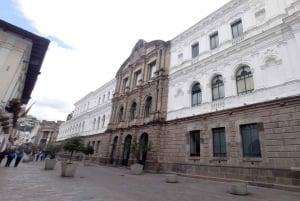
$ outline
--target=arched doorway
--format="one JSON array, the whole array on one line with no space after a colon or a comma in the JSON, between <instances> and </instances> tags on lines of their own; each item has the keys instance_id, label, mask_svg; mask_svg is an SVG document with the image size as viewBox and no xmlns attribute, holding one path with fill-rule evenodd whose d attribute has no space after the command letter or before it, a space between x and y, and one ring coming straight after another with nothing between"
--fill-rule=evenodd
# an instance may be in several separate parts
<instances>
[{"instance_id":1,"label":"arched doorway","mask_svg":"<svg viewBox=\"0 0 300 201\"><path fill-rule=\"evenodd\" d=\"M117 149L118 136L116 136L113 141L111 152L110 161L111 164L115 163L114 162L115 157Z\"/></svg>"},{"instance_id":2,"label":"arched doorway","mask_svg":"<svg viewBox=\"0 0 300 201\"><path fill-rule=\"evenodd\" d=\"M139 156L139 160L138 162L143 165L145 166L145 162L147 158L147 149L144 149L140 150ZM139 145L140 143L140 147L144 147L144 148L148 146L148 134L146 133L144 133L140 136Z\"/></svg>"},{"instance_id":3,"label":"arched doorway","mask_svg":"<svg viewBox=\"0 0 300 201\"><path fill-rule=\"evenodd\" d=\"M126 166L128 165L128 161L130 156L130 147L131 145L132 137L131 135L127 135L124 142L123 155L122 159L123 159L122 161L122 165Z\"/></svg>"}]
</instances>

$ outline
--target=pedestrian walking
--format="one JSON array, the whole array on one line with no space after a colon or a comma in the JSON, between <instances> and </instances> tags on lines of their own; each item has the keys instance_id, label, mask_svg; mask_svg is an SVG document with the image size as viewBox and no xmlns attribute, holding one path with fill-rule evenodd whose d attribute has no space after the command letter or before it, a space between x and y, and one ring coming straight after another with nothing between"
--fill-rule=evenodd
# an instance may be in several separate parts
<instances>
[{"instance_id":1,"label":"pedestrian walking","mask_svg":"<svg viewBox=\"0 0 300 201\"><path fill-rule=\"evenodd\" d=\"M40 156L41 152L38 152L36 155L36 160L34 161L38 161Z\"/></svg>"},{"instance_id":2,"label":"pedestrian walking","mask_svg":"<svg viewBox=\"0 0 300 201\"><path fill-rule=\"evenodd\" d=\"M23 158L24 154L23 150L19 150L16 155L16 158L14 167L17 167L22 158Z\"/></svg>"},{"instance_id":3,"label":"pedestrian walking","mask_svg":"<svg viewBox=\"0 0 300 201\"><path fill-rule=\"evenodd\" d=\"M5 167L9 167L12 161L15 157L15 151L14 150L10 150L7 154L7 160L5 166Z\"/></svg>"},{"instance_id":4,"label":"pedestrian walking","mask_svg":"<svg viewBox=\"0 0 300 201\"><path fill-rule=\"evenodd\" d=\"M6 153L5 149L4 151L0 152L0 165L2 161L5 157Z\"/></svg>"}]
</instances>

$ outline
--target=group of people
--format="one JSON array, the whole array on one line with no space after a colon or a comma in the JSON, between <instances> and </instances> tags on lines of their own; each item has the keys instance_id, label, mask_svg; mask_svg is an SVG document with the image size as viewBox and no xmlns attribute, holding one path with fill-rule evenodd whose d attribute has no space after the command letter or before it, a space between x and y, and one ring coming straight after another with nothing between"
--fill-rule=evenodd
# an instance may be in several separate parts
<instances>
[{"instance_id":1,"label":"group of people","mask_svg":"<svg viewBox=\"0 0 300 201\"><path fill-rule=\"evenodd\" d=\"M5 165L5 167L9 167L14 158L15 158L15 162L14 167L17 167L19 163L23 157L24 155L24 151L21 149L10 149L0 152L0 165L2 161L6 156L7 159Z\"/></svg>"}]
</instances>

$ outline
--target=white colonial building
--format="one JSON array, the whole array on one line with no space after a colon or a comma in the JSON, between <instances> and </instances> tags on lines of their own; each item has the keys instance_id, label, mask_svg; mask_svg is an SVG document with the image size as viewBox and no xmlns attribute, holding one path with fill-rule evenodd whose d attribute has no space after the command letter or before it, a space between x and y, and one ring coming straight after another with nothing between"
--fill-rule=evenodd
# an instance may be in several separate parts
<instances>
[{"instance_id":1,"label":"white colonial building","mask_svg":"<svg viewBox=\"0 0 300 201\"><path fill-rule=\"evenodd\" d=\"M210 15L172 40L168 110L168 120L206 113L286 97L300 95L300 78L300 36L297 12L299 8L299 1L293 0L234 0Z\"/></svg>"},{"instance_id":2,"label":"white colonial building","mask_svg":"<svg viewBox=\"0 0 300 201\"><path fill-rule=\"evenodd\" d=\"M169 86L167 120L164 135L161 135L160 160L160 170L165 172L174 171L184 174L190 174L208 177L214 177L246 180L259 184L273 183L271 185L300 185L299 171L300 167L300 42L300 0L233 0L171 40L171 58L169 71Z\"/></svg>"},{"instance_id":3,"label":"white colonial building","mask_svg":"<svg viewBox=\"0 0 300 201\"><path fill-rule=\"evenodd\" d=\"M100 145L100 139L96 140L87 140L92 136L99 134L103 134L107 128L110 119L112 107L112 103L111 100L113 96L115 89L116 81L117 80L113 79L96 90L91 92L81 99L75 103L75 109L69 117L67 121L60 126L59 134L56 141L61 141L74 136L81 136L85 137L85 141L89 141L89 144L94 146L94 149L98 149ZM100 137L100 135L97 136Z\"/></svg>"}]
</instances>

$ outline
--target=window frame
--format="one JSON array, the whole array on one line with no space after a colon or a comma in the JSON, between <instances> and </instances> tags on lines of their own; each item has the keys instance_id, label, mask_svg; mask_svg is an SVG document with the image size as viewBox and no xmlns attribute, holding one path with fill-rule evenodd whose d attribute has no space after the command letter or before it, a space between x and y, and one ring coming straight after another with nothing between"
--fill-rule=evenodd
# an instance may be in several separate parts
<instances>
[{"instance_id":1,"label":"window frame","mask_svg":"<svg viewBox=\"0 0 300 201\"><path fill-rule=\"evenodd\" d=\"M249 66L245 65L241 65L236 72L236 80L237 94L240 95L251 93L253 90L254 92L254 85L253 74ZM244 82L243 83L244 90L242 90L238 87L240 86L239 84L240 82ZM248 86L247 81L252 83L252 89L251 86ZM243 72L247 72L245 73L243 75Z\"/></svg>"},{"instance_id":2,"label":"window frame","mask_svg":"<svg viewBox=\"0 0 300 201\"><path fill-rule=\"evenodd\" d=\"M239 19L237 20L232 23L231 22L231 27L232 39L235 39L241 37L244 33L242 19ZM236 33L235 35L234 30L236 27Z\"/></svg>"},{"instance_id":3,"label":"window frame","mask_svg":"<svg viewBox=\"0 0 300 201\"><path fill-rule=\"evenodd\" d=\"M212 80L211 88L212 90L212 100L214 101L222 99L225 97L225 88L224 84L223 77L222 75L215 75ZM214 89L217 89L218 93L216 94L219 96L215 97L214 94ZM213 81L215 80L215 79L222 81L218 83ZM223 97L222 95L223 92ZM219 79L220 78L222 79Z\"/></svg>"},{"instance_id":4,"label":"window frame","mask_svg":"<svg viewBox=\"0 0 300 201\"><path fill-rule=\"evenodd\" d=\"M199 82L196 83L195 82L192 86L191 93L191 103L192 107L195 107L201 105L202 101L202 92L201 87ZM199 90L197 91L193 89L197 86L195 85L199 85ZM196 99L197 99L195 103L194 100L194 95L196 95Z\"/></svg>"},{"instance_id":5,"label":"window frame","mask_svg":"<svg viewBox=\"0 0 300 201\"><path fill-rule=\"evenodd\" d=\"M141 73L142 73L141 69L134 72L133 88L134 87L138 86L139 79L138 81L139 77L141 77Z\"/></svg>"},{"instance_id":6,"label":"window frame","mask_svg":"<svg viewBox=\"0 0 300 201\"><path fill-rule=\"evenodd\" d=\"M192 57L193 58L197 57L199 54L199 42L197 42L191 45Z\"/></svg>"},{"instance_id":7,"label":"window frame","mask_svg":"<svg viewBox=\"0 0 300 201\"><path fill-rule=\"evenodd\" d=\"M130 120L134 120L136 118L137 104L138 103L134 102L131 104L130 113Z\"/></svg>"},{"instance_id":8,"label":"window frame","mask_svg":"<svg viewBox=\"0 0 300 201\"><path fill-rule=\"evenodd\" d=\"M189 131L189 147L190 145L189 156L192 157L200 157L201 153L200 136L200 130L192 130L194 131Z\"/></svg>"},{"instance_id":9,"label":"window frame","mask_svg":"<svg viewBox=\"0 0 300 201\"><path fill-rule=\"evenodd\" d=\"M148 97L147 98L145 104L145 115L146 119L148 117L150 117L152 109L152 100L153 100L151 96L150 96ZM149 104L149 99L151 101Z\"/></svg>"},{"instance_id":10,"label":"window frame","mask_svg":"<svg viewBox=\"0 0 300 201\"><path fill-rule=\"evenodd\" d=\"M156 66L156 60L152 61L152 62L148 64L148 78L147 76L148 80L149 80L153 78L154 76L155 78Z\"/></svg>"},{"instance_id":11,"label":"window frame","mask_svg":"<svg viewBox=\"0 0 300 201\"><path fill-rule=\"evenodd\" d=\"M216 32L212 33L209 37L210 43L210 48L211 50L215 49L219 47L219 41L218 32ZM212 42L214 41L214 46Z\"/></svg>"},{"instance_id":12,"label":"window frame","mask_svg":"<svg viewBox=\"0 0 300 201\"><path fill-rule=\"evenodd\" d=\"M216 128L212 128L212 135L213 153L213 157L227 157L226 137L226 131L225 127L218 127ZM218 143L218 146L216 142L217 142L216 138L218 138L219 145ZM219 152L217 154L217 150L218 148ZM222 150L222 147L224 147L224 150ZM215 146L217 145L218 147Z\"/></svg>"},{"instance_id":13,"label":"window frame","mask_svg":"<svg viewBox=\"0 0 300 201\"><path fill-rule=\"evenodd\" d=\"M259 136L259 132L258 125L257 123L251 123L249 124L244 124L240 125L241 144L242 148L243 157L248 158L260 158L262 157L261 148L261 144ZM250 147L251 151L247 150L245 146L246 146L246 137L248 137L249 139L249 136L245 136L245 135L249 135L249 133L245 133L246 131L242 128L247 127L249 128L244 128L249 130L250 128L250 143L247 143L248 144L248 148L249 150L249 146L252 146ZM254 148L256 145L257 150L253 150L256 148ZM256 139L257 141L255 145L255 143ZM252 136L255 135L257 136Z\"/></svg>"},{"instance_id":14,"label":"window frame","mask_svg":"<svg viewBox=\"0 0 300 201\"><path fill-rule=\"evenodd\" d=\"M121 122L123 120L124 112L124 108L125 107L121 106L118 113L118 122Z\"/></svg>"}]
</instances>

